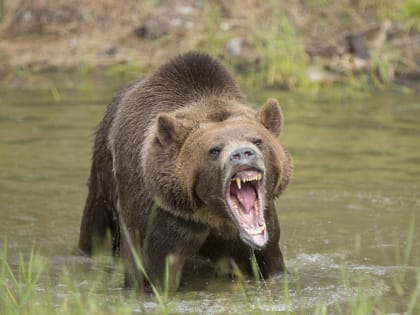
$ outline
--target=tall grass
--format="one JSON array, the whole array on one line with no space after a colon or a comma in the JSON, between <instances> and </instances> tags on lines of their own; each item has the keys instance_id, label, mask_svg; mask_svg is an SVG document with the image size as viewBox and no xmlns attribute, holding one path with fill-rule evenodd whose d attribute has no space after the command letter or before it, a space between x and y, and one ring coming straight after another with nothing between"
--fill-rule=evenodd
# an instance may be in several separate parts
<instances>
[{"instance_id":1,"label":"tall grass","mask_svg":"<svg viewBox=\"0 0 420 315\"><path fill-rule=\"evenodd\" d=\"M262 66L256 74L256 78L269 86L286 87L292 90L309 88L309 83L307 79L306 70L308 65L303 43L286 13L282 10L277 1L271 1L270 6L271 16L268 16L266 21L256 22L257 27L253 28L253 41L262 55L266 57Z\"/></svg>"},{"instance_id":2,"label":"tall grass","mask_svg":"<svg viewBox=\"0 0 420 315\"><path fill-rule=\"evenodd\" d=\"M7 255L7 247L5 242L3 249L1 263L0 280L1 284L0 297L4 307L2 314L22 314L27 309L31 307L32 302L31 298L38 283L40 277L43 272L45 266L42 260L36 259L34 250L31 251L28 261L25 261L22 255L20 255L19 259L17 272L13 272L11 266L8 264L6 259Z\"/></svg>"},{"instance_id":3,"label":"tall grass","mask_svg":"<svg viewBox=\"0 0 420 315\"><path fill-rule=\"evenodd\" d=\"M160 288L152 284L153 297L131 290L107 290L103 286L109 284L109 274L89 271L85 275L73 274L64 266L57 280L48 271L48 263L33 249L26 258L21 254L15 264L10 264L8 260L7 244L4 242L0 262L0 314L10 315L19 314L112 314L132 314L135 308L137 312L146 313L150 311L145 304L154 304L152 312L162 314L176 313L175 307L185 293L170 294L170 268L167 263L164 288ZM384 290L382 294L373 293L370 281L364 274L346 267L344 263L341 269L341 283L333 284L345 288L345 299L339 300L333 303L321 300L312 306L312 310L301 309L294 299L301 294L300 284L290 279L287 273L273 286L268 282L260 281L260 271L255 259L251 257L251 264L254 271L254 280L247 278L234 266L236 294L232 297L226 288L226 296L230 298L231 311L238 313L266 314L270 308L270 303L287 314L314 314L318 315L331 314L379 314L397 312L416 315L420 310L420 268L409 267L416 264L414 245L416 224L413 216L410 221L406 239L403 246L395 245L395 266L402 266L393 271L395 276L383 286L391 286L391 291ZM136 264L148 280L141 258L135 254ZM80 285L80 276L87 280L82 281L85 285ZM201 308L198 298L196 307ZM133 243L129 246L134 250ZM117 277L122 275L117 273Z\"/></svg>"},{"instance_id":4,"label":"tall grass","mask_svg":"<svg viewBox=\"0 0 420 315\"><path fill-rule=\"evenodd\" d=\"M363 275L355 274L343 267L341 270L343 284L351 298L347 303L336 304L336 314L352 314L356 315L369 314L382 314L389 313L390 304L394 304L392 307L396 310L402 307L406 307L404 311L408 314L417 314L420 310L420 268L415 268L415 288L410 287L408 292L406 284L408 275L413 273L408 271L404 267L408 267L411 261L415 262L412 254L415 231L415 218L413 214L410 219L405 244L402 250L398 242L395 242L394 248L395 250L395 264L404 268L397 268L397 269L392 281L393 289L397 294L397 296L376 296L369 293L366 287L366 281L363 277ZM401 306L397 302L389 303L388 299L393 299L398 300L404 296L409 296L409 301L407 305ZM328 313L319 313L323 315Z\"/></svg>"},{"instance_id":5,"label":"tall grass","mask_svg":"<svg viewBox=\"0 0 420 315\"><path fill-rule=\"evenodd\" d=\"M289 18L277 1L268 1L252 8L255 13L249 16L245 20L224 18L223 9L220 4L216 3L204 7L202 14L202 20L203 28L195 45L196 49L208 52L215 56L224 55L225 44L234 37L242 37L249 41L262 58L261 62L243 73L240 79L249 87L284 87L292 90L309 88L306 72L307 62L303 44ZM233 1L232 6L242 6L244 3Z\"/></svg>"}]
</instances>

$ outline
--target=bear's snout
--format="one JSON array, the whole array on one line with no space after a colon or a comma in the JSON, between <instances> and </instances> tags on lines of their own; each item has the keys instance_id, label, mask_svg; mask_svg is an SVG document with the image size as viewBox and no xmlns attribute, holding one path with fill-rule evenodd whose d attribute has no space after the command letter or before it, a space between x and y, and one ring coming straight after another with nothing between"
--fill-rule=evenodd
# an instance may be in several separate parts
<instances>
[{"instance_id":1,"label":"bear's snout","mask_svg":"<svg viewBox=\"0 0 420 315\"><path fill-rule=\"evenodd\" d=\"M256 158L256 154L255 150L249 147L244 147L235 150L231 153L229 159L232 166L236 166L246 164L253 164L253 161L254 163Z\"/></svg>"},{"instance_id":2,"label":"bear's snout","mask_svg":"<svg viewBox=\"0 0 420 315\"><path fill-rule=\"evenodd\" d=\"M259 148L255 146L251 143L247 142L232 141L231 143L227 144L224 150L224 153L221 157L221 161L223 161L223 165L222 170L225 183L228 182L234 173L244 169L253 168L258 170L263 173L265 173L265 167L264 158Z\"/></svg>"},{"instance_id":3,"label":"bear's snout","mask_svg":"<svg viewBox=\"0 0 420 315\"><path fill-rule=\"evenodd\" d=\"M253 149L249 147L245 147L234 150L230 155L229 158L229 163L231 167L235 168L241 165L254 165L256 162L257 158L257 154L254 149Z\"/></svg>"}]
</instances>

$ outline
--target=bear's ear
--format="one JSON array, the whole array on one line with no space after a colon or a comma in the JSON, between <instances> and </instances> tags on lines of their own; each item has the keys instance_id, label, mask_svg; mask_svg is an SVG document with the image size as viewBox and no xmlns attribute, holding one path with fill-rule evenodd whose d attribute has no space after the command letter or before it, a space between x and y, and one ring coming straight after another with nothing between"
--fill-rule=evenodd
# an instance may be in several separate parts
<instances>
[{"instance_id":1,"label":"bear's ear","mask_svg":"<svg viewBox=\"0 0 420 315\"><path fill-rule=\"evenodd\" d=\"M257 113L257 118L262 125L264 126L276 136L280 134L281 129L283 125L283 116L282 111L279 104L277 100L273 98L267 99L267 101Z\"/></svg>"},{"instance_id":2,"label":"bear's ear","mask_svg":"<svg viewBox=\"0 0 420 315\"><path fill-rule=\"evenodd\" d=\"M181 138L181 134L183 133L184 127L177 119L165 113L160 113L157 117L157 139L161 145L166 146L170 145L175 142L178 142Z\"/></svg>"}]
</instances>

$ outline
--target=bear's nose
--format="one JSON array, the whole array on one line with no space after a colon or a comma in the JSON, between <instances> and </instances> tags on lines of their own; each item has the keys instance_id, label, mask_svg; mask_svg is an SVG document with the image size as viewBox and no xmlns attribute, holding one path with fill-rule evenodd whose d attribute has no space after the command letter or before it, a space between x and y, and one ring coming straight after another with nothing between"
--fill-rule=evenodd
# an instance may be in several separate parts
<instances>
[{"instance_id":1,"label":"bear's nose","mask_svg":"<svg viewBox=\"0 0 420 315\"><path fill-rule=\"evenodd\" d=\"M240 162L244 162L250 160L252 160L255 156L256 152L251 148L247 147L243 148L241 148L236 150L231 153L230 158L231 161Z\"/></svg>"}]
</instances>

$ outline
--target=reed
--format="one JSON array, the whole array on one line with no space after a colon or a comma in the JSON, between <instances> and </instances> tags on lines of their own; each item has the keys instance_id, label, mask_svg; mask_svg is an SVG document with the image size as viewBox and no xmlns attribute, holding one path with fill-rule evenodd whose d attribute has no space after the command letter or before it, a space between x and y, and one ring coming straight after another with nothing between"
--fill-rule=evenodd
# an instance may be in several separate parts
<instances>
[{"instance_id":1,"label":"reed","mask_svg":"<svg viewBox=\"0 0 420 315\"><path fill-rule=\"evenodd\" d=\"M45 258L41 257L36 249L31 250L26 256L21 254L17 261L11 263L8 258L7 243L4 242L0 260L0 313L6 315L23 314L27 315L38 314L105 314L116 313L124 315L133 313L134 309L141 313L151 312L145 305L151 303L156 305L153 311L162 314L176 313L176 307L185 293L173 293L169 291L171 275L169 265L167 265L163 289L159 288L152 283L153 297L133 290L116 290L108 291L103 286L109 282L109 274L88 272L84 275L75 275L64 266L58 277L48 273L48 264ZM413 214L408 225L406 239L403 246L396 244L393 264L402 267L397 269L391 283L387 283L396 295L393 303L386 294L377 295L369 289L369 281L363 273L347 268L343 262L341 270L341 283L335 285L345 288L347 299L333 303L321 300L309 310L300 308L293 297L301 295L299 280L291 280L288 273L274 281L281 282L274 287L260 279L260 273L254 257L251 261L254 277L250 279L233 267L234 279L231 285L237 292L230 299L230 311L240 313L267 314L267 303L278 303L279 292L273 292L282 286L281 306L277 305L284 314L314 314L318 315L331 314L379 314L405 311L406 314L418 314L420 310L420 269L412 267L418 263L414 249L416 222ZM130 244L137 266L144 274L146 279L150 281L145 271L140 255L134 249L134 245ZM115 268L113 277L122 277L122 272L118 263L114 262ZM85 278L86 285L80 286L79 277ZM398 302L403 296L407 303ZM60 284L58 293L57 280ZM229 289L225 295L230 296ZM411 284L407 285L408 280Z\"/></svg>"}]
</instances>

